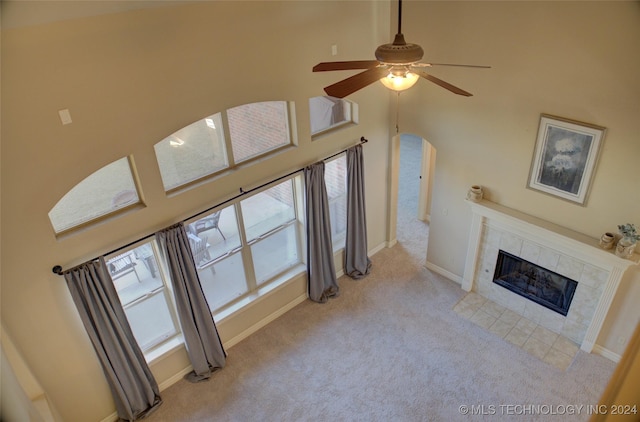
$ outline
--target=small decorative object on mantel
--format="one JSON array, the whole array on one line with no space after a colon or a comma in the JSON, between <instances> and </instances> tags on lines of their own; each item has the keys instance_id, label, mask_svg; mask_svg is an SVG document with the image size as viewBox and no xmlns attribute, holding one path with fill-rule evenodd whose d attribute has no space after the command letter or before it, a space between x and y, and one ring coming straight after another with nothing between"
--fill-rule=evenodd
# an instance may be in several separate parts
<instances>
[{"instance_id":1,"label":"small decorative object on mantel","mask_svg":"<svg viewBox=\"0 0 640 422\"><path fill-rule=\"evenodd\" d=\"M615 241L615 236L613 233L607 232L601 236L599 244L602 249L609 250L613 248Z\"/></svg>"},{"instance_id":2,"label":"small decorative object on mantel","mask_svg":"<svg viewBox=\"0 0 640 422\"><path fill-rule=\"evenodd\" d=\"M482 200L483 196L483 190L481 186L479 185L472 185L469 190L467 194L467 199L472 201L474 202L478 202Z\"/></svg>"},{"instance_id":3,"label":"small decorative object on mantel","mask_svg":"<svg viewBox=\"0 0 640 422\"><path fill-rule=\"evenodd\" d=\"M633 254L637 243L640 239L640 234L638 234L637 230L634 224L629 223L621 225L618 225L619 232L623 237L618 241L615 252L616 255L622 258L629 259Z\"/></svg>"}]
</instances>

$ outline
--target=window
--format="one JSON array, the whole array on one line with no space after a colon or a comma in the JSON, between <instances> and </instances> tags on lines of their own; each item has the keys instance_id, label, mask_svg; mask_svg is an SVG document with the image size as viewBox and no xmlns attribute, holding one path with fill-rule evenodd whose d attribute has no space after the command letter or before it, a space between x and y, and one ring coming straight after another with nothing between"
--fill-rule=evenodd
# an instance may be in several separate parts
<instances>
[{"instance_id":1,"label":"window","mask_svg":"<svg viewBox=\"0 0 640 422\"><path fill-rule=\"evenodd\" d=\"M258 292L260 288L277 282L282 274L296 267L302 263L299 213L297 203L297 177L285 181L192 222L187 226L201 283L212 312L218 311L229 305ZM196 252L198 244L206 246L206 253L199 256ZM216 225L210 223L218 218Z\"/></svg>"},{"instance_id":2,"label":"window","mask_svg":"<svg viewBox=\"0 0 640 422\"><path fill-rule=\"evenodd\" d=\"M292 180L288 180L271 188L261 192L245 200L241 201L241 205L247 242L250 246L256 280L259 285L301 262L298 242L296 212Z\"/></svg>"},{"instance_id":3,"label":"window","mask_svg":"<svg viewBox=\"0 0 640 422\"><path fill-rule=\"evenodd\" d=\"M240 106L227 110L230 137L233 151L234 161L238 163L273 150L279 147L291 144L287 103L283 101L273 101L248 104Z\"/></svg>"},{"instance_id":4,"label":"window","mask_svg":"<svg viewBox=\"0 0 640 422\"><path fill-rule=\"evenodd\" d=\"M311 130L312 135L320 134L332 129L351 123L357 123L357 109L356 104L344 99L340 99L327 96L317 96L309 99L310 118Z\"/></svg>"},{"instance_id":5,"label":"window","mask_svg":"<svg viewBox=\"0 0 640 422\"><path fill-rule=\"evenodd\" d=\"M158 248L154 239L141 244L131 249L106 257L105 261L134 335L140 347L145 354L175 338L180 334L179 324L177 318L171 292L164 273L158 263Z\"/></svg>"},{"instance_id":6,"label":"window","mask_svg":"<svg viewBox=\"0 0 640 422\"><path fill-rule=\"evenodd\" d=\"M213 213L197 220L187 226L189 239L201 284L211 310L213 311L246 294L249 290L250 286L245 269L241 234L236 213L236 205L234 204ZM197 252L203 244L207 251L200 256ZM212 218L218 218L217 224L209 224ZM212 217L217 213L217 217Z\"/></svg>"},{"instance_id":7,"label":"window","mask_svg":"<svg viewBox=\"0 0 640 422\"><path fill-rule=\"evenodd\" d=\"M210 116L183 128L157 143L154 147L165 191L169 191L232 167L237 164L273 151L279 148L293 143L289 119L289 104L283 100L242 105ZM224 127L226 116L227 128Z\"/></svg>"},{"instance_id":8,"label":"window","mask_svg":"<svg viewBox=\"0 0 640 422\"><path fill-rule=\"evenodd\" d=\"M346 232L346 210L347 206L346 199L346 154L341 155L325 164L325 182L329 204L331 232L334 251L344 247Z\"/></svg>"},{"instance_id":9,"label":"window","mask_svg":"<svg viewBox=\"0 0 640 422\"><path fill-rule=\"evenodd\" d=\"M164 187L166 191L196 180L226 168L230 165L227 156L221 114L217 113L181 129L158 143L154 147Z\"/></svg>"},{"instance_id":10,"label":"window","mask_svg":"<svg viewBox=\"0 0 640 422\"><path fill-rule=\"evenodd\" d=\"M105 166L84 179L69 191L52 209L48 214L54 230L58 234L136 204L141 203L131 168L129 157L124 157Z\"/></svg>"}]
</instances>

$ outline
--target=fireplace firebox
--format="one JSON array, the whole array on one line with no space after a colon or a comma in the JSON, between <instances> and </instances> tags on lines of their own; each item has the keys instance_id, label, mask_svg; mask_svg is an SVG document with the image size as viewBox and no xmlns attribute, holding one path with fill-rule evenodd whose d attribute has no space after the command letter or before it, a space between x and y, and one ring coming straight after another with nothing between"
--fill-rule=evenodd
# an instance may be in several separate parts
<instances>
[{"instance_id":1,"label":"fireplace firebox","mask_svg":"<svg viewBox=\"0 0 640 422\"><path fill-rule=\"evenodd\" d=\"M572 300L578 283L573 280L520 258L500 250L498 255L493 282L517 294L565 316L567 315Z\"/></svg>"}]
</instances>

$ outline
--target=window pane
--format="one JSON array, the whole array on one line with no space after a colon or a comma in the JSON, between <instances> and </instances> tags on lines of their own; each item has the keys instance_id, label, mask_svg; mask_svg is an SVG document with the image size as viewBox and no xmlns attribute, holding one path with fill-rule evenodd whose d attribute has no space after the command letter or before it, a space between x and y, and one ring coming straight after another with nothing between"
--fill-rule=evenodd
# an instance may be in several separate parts
<instances>
[{"instance_id":1,"label":"window pane","mask_svg":"<svg viewBox=\"0 0 640 422\"><path fill-rule=\"evenodd\" d=\"M193 237L195 236L208 244L207 251L211 261L226 254L232 250L239 247L241 243L236 216L234 205L228 207L205 216L189 224L187 228L191 239L197 242L199 241Z\"/></svg>"},{"instance_id":2,"label":"window pane","mask_svg":"<svg viewBox=\"0 0 640 422\"><path fill-rule=\"evenodd\" d=\"M309 99L311 133L312 135L322 131L351 121L351 103L347 100L326 96L317 96Z\"/></svg>"},{"instance_id":3,"label":"window pane","mask_svg":"<svg viewBox=\"0 0 640 422\"><path fill-rule=\"evenodd\" d=\"M223 259L203 268L198 269L199 278L209 306L212 312L218 309L248 292L247 282L241 253L237 252Z\"/></svg>"},{"instance_id":4,"label":"window pane","mask_svg":"<svg viewBox=\"0 0 640 422\"><path fill-rule=\"evenodd\" d=\"M342 155L339 157L330 161L325 164L325 182L329 201L329 205L331 228L332 239L335 245L342 248L343 241L346 234L346 156Z\"/></svg>"},{"instance_id":5,"label":"window pane","mask_svg":"<svg viewBox=\"0 0 640 422\"><path fill-rule=\"evenodd\" d=\"M246 233L247 241L249 242L266 233L294 219L295 217L295 212L292 181L288 180L284 182L241 201L242 214Z\"/></svg>"},{"instance_id":6,"label":"window pane","mask_svg":"<svg viewBox=\"0 0 640 422\"><path fill-rule=\"evenodd\" d=\"M124 157L98 170L73 187L53 208L48 214L56 234L87 222L106 215L119 209L140 202L137 189L134 181L128 158Z\"/></svg>"},{"instance_id":7,"label":"window pane","mask_svg":"<svg viewBox=\"0 0 640 422\"><path fill-rule=\"evenodd\" d=\"M247 104L227 110L229 129L234 158L235 162L240 162L290 143L290 138L287 105L285 101L275 101Z\"/></svg>"},{"instance_id":8,"label":"window pane","mask_svg":"<svg viewBox=\"0 0 640 422\"><path fill-rule=\"evenodd\" d=\"M224 134L220 112L183 128L158 143L154 147L165 190L169 190L213 173L228 167L228 162L224 140Z\"/></svg>"},{"instance_id":9,"label":"window pane","mask_svg":"<svg viewBox=\"0 0 640 422\"><path fill-rule=\"evenodd\" d=\"M150 243L147 243L132 250L114 256L107 260L106 264L123 306L132 302L163 286L162 280L158 272L158 265Z\"/></svg>"},{"instance_id":10,"label":"window pane","mask_svg":"<svg viewBox=\"0 0 640 422\"><path fill-rule=\"evenodd\" d=\"M125 307L125 313L129 322L135 338L142 350L146 350L177 334L177 331L173 320L163 291L160 291L155 294L148 297L134 304Z\"/></svg>"},{"instance_id":11,"label":"window pane","mask_svg":"<svg viewBox=\"0 0 640 422\"><path fill-rule=\"evenodd\" d=\"M241 243L234 204L222 209L197 220L187 226L189 233L190 241L201 284L211 311L215 311L249 291L245 274L242 256L240 251ZM198 245L206 244L206 252L203 256L198 254Z\"/></svg>"},{"instance_id":12,"label":"window pane","mask_svg":"<svg viewBox=\"0 0 640 422\"><path fill-rule=\"evenodd\" d=\"M134 335L140 347L144 351L177 334L179 329L173 313L171 301L168 295L168 290L159 270L156 252L152 242L147 242L133 249L107 257L106 264Z\"/></svg>"},{"instance_id":13,"label":"window pane","mask_svg":"<svg viewBox=\"0 0 640 422\"><path fill-rule=\"evenodd\" d=\"M255 288L301 262L298 234L293 180L288 180L220 210L218 226L222 233L212 226L216 220L211 220L205 225L207 218L212 217L215 213L190 223L188 229L194 242L207 242L208 258L198 262L198 273L211 311L216 312L239 299L244 299L257 293ZM239 233L240 228L245 228L245 236ZM241 214L243 225L239 224Z\"/></svg>"},{"instance_id":14,"label":"window pane","mask_svg":"<svg viewBox=\"0 0 640 422\"><path fill-rule=\"evenodd\" d=\"M284 271L292 267L300 262L295 224L291 224L285 228L274 233L252 244L251 248L257 283L260 284Z\"/></svg>"}]
</instances>

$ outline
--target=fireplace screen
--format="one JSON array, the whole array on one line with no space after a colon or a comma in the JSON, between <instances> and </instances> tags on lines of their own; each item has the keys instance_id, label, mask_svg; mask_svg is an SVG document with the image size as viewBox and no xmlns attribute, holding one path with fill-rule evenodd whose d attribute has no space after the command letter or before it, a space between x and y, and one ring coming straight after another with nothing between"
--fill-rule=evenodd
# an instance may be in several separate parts
<instances>
[{"instance_id":1,"label":"fireplace screen","mask_svg":"<svg viewBox=\"0 0 640 422\"><path fill-rule=\"evenodd\" d=\"M511 291L563 315L566 316L578 283L568 278L500 250L498 257L493 281Z\"/></svg>"}]
</instances>

